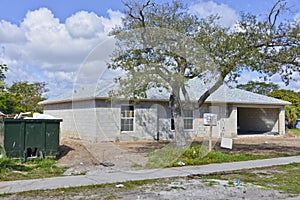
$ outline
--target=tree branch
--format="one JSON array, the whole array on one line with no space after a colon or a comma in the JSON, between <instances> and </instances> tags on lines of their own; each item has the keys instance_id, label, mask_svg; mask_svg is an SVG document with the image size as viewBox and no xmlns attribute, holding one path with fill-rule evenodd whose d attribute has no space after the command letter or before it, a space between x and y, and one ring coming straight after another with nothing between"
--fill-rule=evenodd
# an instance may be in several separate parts
<instances>
[{"instance_id":1,"label":"tree branch","mask_svg":"<svg viewBox=\"0 0 300 200\"><path fill-rule=\"evenodd\" d=\"M281 11L285 8L287 3L285 2L282 4L280 3L284 1L285 0L278 0L274 5L271 10L268 16L268 20L270 25L270 30L272 30L277 20L277 18Z\"/></svg>"},{"instance_id":2,"label":"tree branch","mask_svg":"<svg viewBox=\"0 0 300 200\"><path fill-rule=\"evenodd\" d=\"M154 5L154 3L149 0L139 8L139 16L135 16L133 13L133 7L129 5L130 4L124 1L121 2L129 9L129 16L132 18L141 22L143 27L145 28L146 27L145 24L145 17L143 12L145 8L146 8L151 5Z\"/></svg>"},{"instance_id":3,"label":"tree branch","mask_svg":"<svg viewBox=\"0 0 300 200\"><path fill-rule=\"evenodd\" d=\"M223 84L224 78L221 76L214 85L203 94L198 100L198 106L201 107L202 105L209 96L214 92Z\"/></svg>"}]
</instances>

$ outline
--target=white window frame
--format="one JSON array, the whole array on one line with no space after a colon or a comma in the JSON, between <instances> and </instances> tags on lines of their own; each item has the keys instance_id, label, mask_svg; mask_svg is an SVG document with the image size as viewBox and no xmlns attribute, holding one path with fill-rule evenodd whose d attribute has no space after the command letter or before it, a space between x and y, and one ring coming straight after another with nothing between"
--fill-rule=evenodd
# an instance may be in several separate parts
<instances>
[{"instance_id":1,"label":"white window frame","mask_svg":"<svg viewBox=\"0 0 300 200\"><path fill-rule=\"evenodd\" d=\"M194 110L184 110L183 113L184 126L184 130L194 130ZM171 113L170 128L173 132L175 129L175 124L173 114ZM192 128L186 128L186 124L185 120L192 120ZM187 116L189 117L184 116L184 112L185 112L188 111L192 112L192 116ZM174 130L172 127L174 126ZM173 123L173 126L172 125Z\"/></svg>"},{"instance_id":2,"label":"white window frame","mask_svg":"<svg viewBox=\"0 0 300 200\"><path fill-rule=\"evenodd\" d=\"M132 105L121 105L120 120L120 131L123 132L134 132L135 128L135 107ZM129 126L128 129L126 129L124 130L123 126L124 128L123 120L128 120L132 121L132 130L130 129L131 125L131 123L126 124ZM123 117L123 109L124 107L131 108L132 106L132 111L131 109L127 110L126 109ZM127 115L129 116L126 116Z\"/></svg>"},{"instance_id":3,"label":"white window frame","mask_svg":"<svg viewBox=\"0 0 300 200\"><path fill-rule=\"evenodd\" d=\"M192 110L184 110L183 112L184 126L184 130L194 130L194 111ZM187 125L186 120L190 120L192 121L191 126L193 127L189 128L186 128ZM186 112L191 112L191 116L185 116L184 112L185 113Z\"/></svg>"}]
</instances>

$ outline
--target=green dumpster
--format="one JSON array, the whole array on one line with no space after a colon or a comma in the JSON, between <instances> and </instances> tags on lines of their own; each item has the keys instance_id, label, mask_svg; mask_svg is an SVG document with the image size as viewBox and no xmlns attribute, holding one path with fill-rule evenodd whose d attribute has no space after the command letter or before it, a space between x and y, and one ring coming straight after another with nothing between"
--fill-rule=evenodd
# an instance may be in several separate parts
<instances>
[{"instance_id":1,"label":"green dumpster","mask_svg":"<svg viewBox=\"0 0 300 200\"><path fill-rule=\"evenodd\" d=\"M59 144L59 139L60 125L61 119L3 119L3 144L5 153L9 157L32 157L37 156L41 157L48 156L56 156Z\"/></svg>"}]
</instances>

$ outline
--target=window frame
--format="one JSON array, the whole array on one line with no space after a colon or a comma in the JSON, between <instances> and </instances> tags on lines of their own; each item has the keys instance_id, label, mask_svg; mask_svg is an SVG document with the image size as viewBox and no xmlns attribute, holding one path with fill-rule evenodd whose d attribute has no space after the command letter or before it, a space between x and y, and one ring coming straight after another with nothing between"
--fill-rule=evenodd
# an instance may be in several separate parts
<instances>
[{"instance_id":1,"label":"window frame","mask_svg":"<svg viewBox=\"0 0 300 200\"><path fill-rule=\"evenodd\" d=\"M121 105L120 110L121 108L120 113L120 132L123 133L130 132L134 132L135 130L135 109L134 105L129 104L127 105ZM128 115L126 113L126 111L128 111L129 111L129 116L123 116L123 109L125 107L130 109L128 109L128 110L124 110L125 112L124 115ZM127 120L132 121L132 123L122 124L123 120ZM124 127L126 124L129 128L125 130L124 131ZM131 117L130 111L133 111L132 113L133 113ZM131 129L130 127L132 127L132 131ZM132 108L131 110L130 108Z\"/></svg>"},{"instance_id":2,"label":"window frame","mask_svg":"<svg viewBox=\"0 0 300 200\"><path fill-rule=\"evenodd\" d=\"M184 126L184 130L189 131L194 130L194 110L183 110L183 114ZM174 131L175 129L175 123L173 113L171 112L170 128L171 131ZM185 120L192 120L192 128L186 128L186 124ZM184 112L187 112L185 111L190 111L192 115L193 116L189 116L187 118L184 114Z\"/></svg>"},{"instance_id":3,"label":"window frame","mask_svg":"<svg viewBox=\"0 0 300 200\"><path fill-rule=\"evenodd\" d=\"M194 110L183 110L184 127L184 130L194 130ZM192 123L191 124L192 127L190 128L186 128L187 125L186 120L191 120ZM184 112L191 112L191 115L190 116L186 116ZM189 123L188 125L190 125Z\"/></svg>"}]
</instances>

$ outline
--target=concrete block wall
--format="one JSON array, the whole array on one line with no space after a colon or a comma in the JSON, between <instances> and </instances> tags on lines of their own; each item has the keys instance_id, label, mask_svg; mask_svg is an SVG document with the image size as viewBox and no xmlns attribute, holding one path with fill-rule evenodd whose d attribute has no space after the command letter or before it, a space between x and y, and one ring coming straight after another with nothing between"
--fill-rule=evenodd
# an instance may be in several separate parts
<instances>
[{"instance_id":1,"label":"concrete block wall","mask_svg":"<svg viewBox=\"0 0 300 200\"><path fill-rule=\"evenodd\" d=\"M224 137L227 137L232 138L237 136L237 106L235 105L228 105L228 117L224 118L224 130Z\"/></svg>"},{"instance_id":2,"label":"concrete block wall","mask_svg":"<svg viewBox=\"0 0 300 200\"><path fill-rule=\"evenodd\" d=\"M97 121L99 133L98 135L98 139L103 141L130 140L136 140L155 139L159 128L159 124L161 124L161 119L158 115L158 106L161 105L150 103L142 102L138 104L134 104L134 131L125 131L121 132L121 105L128 105L128 103L118 103L114 102L112 105L110 102L103 102L99 101L96 101L97 109L96 111L97 115ZM161 132L160 136L164 138L164 132Z\"/></svg>"},{"instance_id":3,"label":"concrete block wall","mask_svg":"<svg viewBox=\"0 0 300 200\"><path fill-rule=\"evenodd\" d=\"M135 140L152 139L156 138L159 131L159 139L164 140L175 139L175 132L171 130L171 111L167 103L159 103L141 102L135 105L135 114L134 131L130 132L120 132L121 118L121 104L116 103L112 104L103 100L90 100L73 103L65 103L45 106L44 113L63 119L63 123L61 123L61 137L68 137L97 141ZM223 135L226 137L237 137L238 105L212 105L205 104L199 109L194 111L194 120L193 125L194 129L185 132L192 138L199 137L209 137L209 126L203 125L203 113L214 113L218 115L218 125L213 127L213 137L217 138ZM284 121L284 106L275 108L267 108L265 116L262 108L259 110L252 108L248 108L247 112L244 112L245 116L245 122L260 127L259 130L265 130L266 127L271 127L269 131L278 131L283 135L285 130Z\"/></svg>"},{"instance_id":4,"label":"concrete block wall","mask_svg":"<svg viewBox=\"0 0 300 200\"><path fill-rule=\"evenodd\" d=\"M102 141L116 141L117 137L120 133L120 108L97 108L96 110L97 128L98 132L97 133L97 140Z\"/></svg>"},{"instance_id":5,"label":"concrete block wall","mask_svg":"<svg viewBox=\"0 0 300 200\"><path fill-rule=\"evenodd\" d=\"M95 103L93 99L88 101L74 102L59 104L52 105L48 105L44 107L44 113L51 115L58 118L62 118L64 120L61 124L61 137L66 137L83 139L96 140L97 138L97 129L96 120Z\"/></svg>"},{"instance_id":6,"label":"concrete block wall","mask_svg":"<svg viewBox=\"0 0 300 200\"><path fill-rule=\"evenodd\" d=\"M139 138L142 139L154 139L157 137L158 127L158 117L157 108L156 104L143 103L139 103L141 104L135 105L135 126L134 135Z\"/></svg>"},{"instance_id":7,"label":"concrete block wall","mask_svg":"<svg viewBox=\"0 0 300 200\"><path fill-rule=\"evenodd\" d=\"M76 129L74 117L73 115L72 104L70 101L69 103L65 103L46 105L44 108L44 114L46 114L59 118L63 119L63 122L59 124L61 129L60 136L62 137L79 138L79 136Z\"/></svg>"},{"instance_id":8,"label":"concrete block wall","mask_svg":"<svg viewBox=\"0 0 300 200\"><path fill-rule=\"evenodd\" d=\"M278 123L279 109L277 108L239 108L239 113L240 131L243 132L256 132L254 131L261 132L267 132L269 131L274 132L278 132Z\"/></svg>"},{"instance_id":9,"label":"concrete block wall","mask_svg":"<svg viewBox=\"0 0 300 200\"><path fill-rule=\"evenodd\" d=\"M206 125L204 125L203 114L206 113L210 113L217 114L217 125L212 127L213 137L214 138L218 138L222 136L229 137L233 137L237 134L236 131L237 118L236 111L232 105L218 104L214 104L210 105L204 105L198 110L194 111L195 121L194 126L195 124L195 136L198 137L209 137L210 131L210 126Z\"/></svg>"},{"instance_id":10,"label":"concrete block wall","mask_svg":"<svg viewBox=\"0 0 300 200\"><path fill-rule=\"evenodd\" d=\"M279 115L278 126L278 130L280 135L285 135L285 110L284 106L280 106L279 111Z\"/></svg>"}]
</instances>

